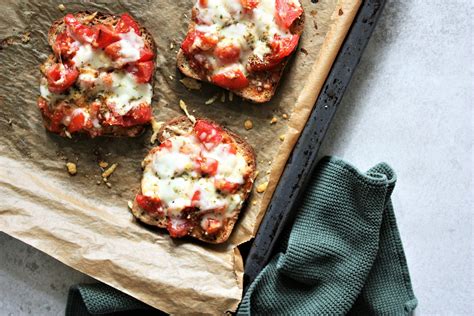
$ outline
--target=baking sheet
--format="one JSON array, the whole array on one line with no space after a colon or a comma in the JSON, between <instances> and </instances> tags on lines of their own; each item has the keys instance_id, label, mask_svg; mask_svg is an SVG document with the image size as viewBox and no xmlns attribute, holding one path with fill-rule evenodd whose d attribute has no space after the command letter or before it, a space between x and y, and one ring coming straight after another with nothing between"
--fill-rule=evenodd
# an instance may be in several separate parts
<instances>
[{"instance_id":1,"label":"baking sheet","mask_svg":"<svg viewBox=\"0 0 474 316\"><path fill-rule=\"evenodd\" d=\"M179 81L181 76L175 65L175 52L186 32L192 1L170 1L65 2L66 12L85 10L115 13L130 12L153 34L158 46L158 68L155 78L153 105L156 119L162 121L182 114L177 102L183 99L193 115L208 117L241 134L256 149L259 175L255 184L270 183L264 193L253 192L228 243L214 246L190 240L171 240L163 231L146 227L134 221L127 207L127 201L132 199L139 185L141 173L140 162L151 146L149 142L151 131L136 139L101 138L91 140L84 137L65 139L44 131L36 104L39 74L38 65L50 53L45 34L52 21L64 15L58 8L59 1L11 1L2 5L3 14L0 18L0 105L2 109L0 116L0 199L0 229L69 265L166 312L203 311L213 314L236 309L241 296L243 267L242 259L236 247L254 236L287 159L307 118L360 4L358 0L322 1L302 1L306 17L305 28L299 50L288 66L277 93L270 103L260 105L250 104L234 96L233 101L222 100L223 90L206 84L198 91L189 91ZM101 170L97 163L102 160L119 165L110 179L111 189L101 182ZM68 161L77 163L78 174L72 177L66 171L65 165ZM247 119L253 120L253 128L247 131L242 124ZM208 106L204 103L215 94L218 100ZM277 118L276 124L269 124L273 117ZM283 119L283 114L289 114L289 120Z\"/></svg>"}]
</instances>

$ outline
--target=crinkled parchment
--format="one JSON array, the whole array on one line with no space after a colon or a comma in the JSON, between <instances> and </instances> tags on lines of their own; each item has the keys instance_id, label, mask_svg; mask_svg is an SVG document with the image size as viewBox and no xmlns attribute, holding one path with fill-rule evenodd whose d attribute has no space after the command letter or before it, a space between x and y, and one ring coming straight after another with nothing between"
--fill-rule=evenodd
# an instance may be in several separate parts
<instances>
[{"instance_id":1,"label":"crinkled parchment","mask_svg":"<svg viewBox=\"0 0 474 316\"><path fill-rule=\"evenodd\" d=\"M193 0L164 0L160 1L110 1L65 3L66 12L85 10L118 13L128 11L153 34L158 46L158 67L155 77L153 105L157 120L163 121L182 114L178 104L180 98L186 102L192 114L210 118L241 134L256 150L259 174L255 186L268 182L267 190L263 193L253 192L248 205L244 208L229 242L223 245L210 245L191 240L172 240L162 230L146 227L134 221L127 207L127 201L133 199L141 177L140 162L150 148L150 131L136 139L114 138L89 139L84 137L62 138L45 131L36 104L38 93L39 71L38 66L50 52L47 42L47 32L52 21L64 15L58 8L58 1L8 1L2 3L0 19L0 199L0 229L5 232L43 251L70 266L168 313L201 312L213 314L236 309L241 297L243 273L242 259L236 246L248 240L254 236L288 157L307 118L360 4L360 0L318 1L302 1L306 17L306 23L300 47L289 64L276 94L270 103L260 105L252 104L235 97L229 103L229 95L216 87L204 83L200 90L188 90L178 81L182 77L175 65L176 51L186 32ZM101 181L100 160L118 164L117 170L109 177L110 188ZM77 163L78 174L72 177L66 172L65 162ZM244 123L249 118L253 123L253 129L245 130ZM216 94L218 99L212 104L204 104ZM269 124L274 116L278 122Z\"/></svg>"}]
</instances>

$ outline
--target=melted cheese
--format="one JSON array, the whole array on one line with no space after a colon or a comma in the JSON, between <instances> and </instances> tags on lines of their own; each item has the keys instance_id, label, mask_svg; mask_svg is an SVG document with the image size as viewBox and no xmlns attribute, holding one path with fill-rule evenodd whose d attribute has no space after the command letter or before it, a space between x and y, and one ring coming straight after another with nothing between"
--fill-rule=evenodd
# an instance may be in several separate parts
<instances>
[{"instance_id":1,"label":"melted cheese","mask_svg":"<svg viewBox=\"0 0 474 316\"><path fill-rule=\"evenodd\" d=\"M217 191L215 181L220 179L235 183L244 184L244 175L247 171L247 162L241 153L229 154L230 145L221 143L208 151L192 133L184 136L173 136L168 139L171 143L171 148L162 148L153 154L152 161L145 169L142 181L142 193L147 196L158 197L168 211L168 216L179 217L181 211L191 205L191 201L195 192L200 191L200 198L196 205L202 211L225 209L226 216L230 216L241 207L243 202L239 194L227 194ZM195 161L197 157L212 158L218 161L218 167L215 176L201 176L195 169Z\"/></svg>"},{"instance_id":2,"label":"melted cheese","mask_svg":"<svg viewBox=\"0 0 474 316\"><path fill-rule=\"evenodd\" d=\"M240 47L241 55L238 64L245 74L247 74L246 65L251 57L255 56L263 60L265 55L271 53L271 49L269 44L276 34L283 38L291 36L290 32L281 28L275 21L275 0L260 0L258 5L250 12L246 12L238 0L207 0L207 7L202 7L199 0L194 7L198 12L196 20L200 21L196 26L196 30L204 33L218 35L220 41L228 41ZM199 54L203 56L194 56L199 60L205 58L213 67L213 73L224 71L223 66L210 52ZM299 2L295 1L296 5L300 6ZM230 66L235 68L235 64Z\"/></svg>"}]
</instances>

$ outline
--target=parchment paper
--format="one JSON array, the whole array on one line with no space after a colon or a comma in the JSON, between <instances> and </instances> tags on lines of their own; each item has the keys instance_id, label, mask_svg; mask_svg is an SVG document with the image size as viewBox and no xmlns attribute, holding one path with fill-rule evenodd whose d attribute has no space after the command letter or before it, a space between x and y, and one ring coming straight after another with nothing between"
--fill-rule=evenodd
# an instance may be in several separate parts
<instances>
[{"instance_id":1,"label":"parchment paper","mask_svg":"<svg viewBox=\"0 0 474 316\"><path fill-rule=\"evenodd\" d=\"M244 136L255 149L257 155L259 175L255 184L270 183L264 193L253 192L229 241L222 245L209 245L192 240L171 240L164 231L147 227L136 222L127 208L127 201L134 198L141 176L140 162L150 148L150 131L136 139L75 137L71 140L52 135L44 130L39 112L36 107L39 77L38 65L50 54L46 36L51 22L65 14L58 9L59 1L8 1L2 3L0 19L0 199L0 229L5 232L45 252L68 265L166 312L177 314L196 312L214 314L236 309L241 298L243 273L242 259L236 246L252 238L255 234L289 155L304 125L360 4L360 0L338 0L302 1L307 18L300 48L288 66L277 93L269 104L257 105L245 102L235 96L231 103L227 92L225 102L221 102L223 90L205 83L199 91L188 91L178 80L182 77L175 66L176 50L185 35L193 1L188 0L65 2L66 12L85 10L115 13L129 12L152 33L158 46L158 69L155 76L153 106L157 120L163 121L182 114L178 106L180 98L186 102L192 114L211 118ZM98 162L102 160L119 165L109 180L110 188L101 181L101 171ZM77 163L78 174L70 177L65 168L66 161ZM253 121L253 128L247 131L243 125L246 119ZM213 104L205 105L206 100L217 94L218 98ZM276 124L269 124L273 117L277 118Z\"/></svg>"}]
</instances>

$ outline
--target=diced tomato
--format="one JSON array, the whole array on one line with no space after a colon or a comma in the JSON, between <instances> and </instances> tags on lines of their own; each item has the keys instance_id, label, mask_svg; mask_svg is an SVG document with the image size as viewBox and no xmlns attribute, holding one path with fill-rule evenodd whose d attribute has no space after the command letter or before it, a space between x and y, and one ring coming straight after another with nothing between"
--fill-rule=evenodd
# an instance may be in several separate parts
<instances>
[{"instance_id":1,"label":"diced tomato","mask_svg":"<svg viewBox=\"0 0 474 316\"><path fill-rule=\"evenodd\" d=\"M160 143L160 146L158 147L163 148L171 149L172 147L172 142L168 139L167 138L164 142Z\"/></svg>"},{"instance_id":2,"label":"diced tomato","mask_svg":"<svg viewBox=\"0 0 474 316\"><path fill-rule=\"evenodd\" d=\"M290 37L286 37L282 39L279 35L275 34L273 41L271 41L270 45L272 49L272 54L276 60L280 60L290 55L294 50L298 44L299 39L300 35L293 35Z\"/></svg>"},{"instance_id":3,"label":"diced tomato","mask_svg":"<svg viewBox=\"0 0 474 316\"><path fill-rule=\"evenodd\" d=\"M220 143L222 139L222 132L220 128L204 120L198 120L194 126L194 131L199 140L203 143L205 147L209 150Z\"/></svg>"},{"instance_id":4,"label":"diced tomato","mask_svg":"<svg viewBox=\"0 0 474 316\"><path fill-rule=\"evenodd\" d=\"M132 28L136 34L141 35L140 28L139 24L127 13L121 14L121 18L115 27L115 30L120 33L128 33Z\"/></svg>"},{"instance_id":5,"label":"diced tomato","mask_svg":"<svg viewBox=\"0 0 474 316\"><path fill-rule=\"evenodd\" d=\"M259 0L240 0L242 7L247 10L251 10L257 7L259 3Z\"/></svg>"},{"instance_id":6,"label":"diced tomato","mask_svg":"<svg viewBox=\"0 0 474 316\"><path fill-rule=\"evenodd\" d=\"M61 56L64 58L70 58L74 56L78 48L71 45L74 41L74 39L68 35L67 31L63 31L56 36L56 38L55 42L53 46L53 51L57 54L55 55Z\"/></svg>"},{"instance_id":7,"label":"diced tomato","mask_svg":"<svg viewBox=\"0 0 474 316\"><path fill-rule=\"evenodd\" d=\"M151 119L152 115L152 111L151 107L147 104L142 104L130 110L124 117L124 121L126 122L126 126L128 126L144 124L148 123Z\"/></svg>"},{"instance_id":8,"label":"diced tomato","mask_svg":"<svg viewBox=\"0 0 474 316\"><path fill-rule=\"evenodd\" d=\"M92 27L87 26L80 23L72 14L68 14L63 18L66 24L68 29L72 36L82 43L92 43L97 39L98 30Z\"/></svg>"},{"instance_id":9,"label":"diced tomato","mask_svg":"<svg viewBox=\"0 0 474 316\"><path fill-rule=\"evenodd\" d=\"M83 113L81 112L77 112L74 114L72 114L69 124L67 127L67 130L71 133L81 130L85 125L85 117Z\"/></svg>"},{"instance_id":10,"label":"diced tomato","mask_svg":"<svg viewBox=\"0 0 474 316\"><path fill-rule=\"evenodd\" d=\"M171 237L174 238L178 238L183 237L187 235L190 228L191 228L190 223L185 220L181 219L175 219L171 218L168 222L167 227L168 232L169 232Z\"/></svg>"},{"instance_id":11,"label":"diced tomato","mask_svg":"<svg viewBox=\"0 0 474 316\"><path fill-rule=\"evenodd\" d=\"M79 75L79 73L77 69L73 67L71 68L59 63L55 63L46 71L46 75L48 83L48 89L53 93L62 93L74 84Z\"/></svg>"},{"instance_id":12,"label":"diced tomato","mask_svg":"<svg viewBox=\"0 0 474 316\"><path fill-rule=\"evenodd\" d=\"M228 152L231 154L236 154L237 152L237 148L235 144L233 143L229 143L229 147Z\"/></svg>"},{"instance_id":13,"label":"diced tomato","mask_svg":"<svg viewBox=\"0 0 474 316\"><path fill-rule=\"evenodd\" d=\"M94 42L94 46L100 48L104 48L111 44L120 40L120 37L112 28L105 25L99 25L98 28L98 35L96 41Z\"/></svg>"},{"instance_id":14,"label":"diced tomato","mask_svg":"<svg viewBox=\"0 0 474 316\"><path fill-rule=\"evenodd\" d=\"M219 190L226 193L235 193L237 190L241 185L238 183L229 182L225 180L215 180L215 187Z\"/></svg>"},{"instance_id":15,"label":"diced tomato","mask_svg":"<svg viewBox=\"0 0 474 316\"><path fill-rule=\"evenodd\" d=\"M232 63L238 61L238 60L240 56L240 47L232 43L220 42L219 42L216 47L214 51L215 56L219 58L223 63Z\"/></svg>"},{"instance_id":16,"label":"diced tomato","mask_svg":"<svg viewBox=\"0 0 474 316\"><path fill-rule=\"evenodd\" d=\"M64 102L61 102L56 108L52 114L51 112L50 119L50 124L48 127L49 130L53 132L60 132L61 130L62 122L65 116L69 114L70 113L70 109L68 105Z\"/></svg>"},{"instance_id":17,"label":"diced tomato","mask_svg":"<svg viewBox=\"0 0 474 316\"><path fill-rule=\"evenodd\" d=\"M272 49L272 53L265 55L263 60L258 61L252 60L249 65L249 70L253 72L258 71L264 71L273 69L281 63L282 59L290 55L295 49L298 44L299 39L299 35L293 35L290 37L286 37L282 39L279 35L275 34L274 39L270 42L270 46Z\"/></svg>"},{"instance_id":18,"label":"diced tomato","mask_svg":"<svg viewBox=\"0 0 474 316\"><path fill-rule=\"evenodd\" d=\"M199 160L199 165L201 173L213 176L216 174L218 166L218 161L212 158L208 157L201 157Z\"/></svg>"},{"instance_id":19,"label":"diced tomato","mask_svg":"<svg viewBox=\"0 0 474 316\"><path fill-rule=\"evenodd\" d=\"M154 53L153 51L145 47L140 49L140 58L136 61L141 62L148 61L153 59L154 57Z\"/></svg>"},{"instance_id":20,"label":"diced tomato","mask_svg":"<svg viewBox=\"0 0 474 316\"><path fill-rule=\"evenodd\" d=\"M115 61L122 57L121 52L122 47L121 46L120 42L115 42L105 47L104 52L110 57Z\"/></svg>"},{"instance_id":21,"label":"diced tomato","mask_svg":"<svg viewBox=\"0 0 474 316\"><path fill-rule=\"evenodd\" d=\"M213 83L221 87L226 88L232 90L237 90L242 89L248 86L249 82L245 75L240 69L236 68L237 69L231 69L215 74L211 78Z\"/></svg>"},{"instance_id":22,"label":"diced tomato","mask_svg":"<svg viewBox=\"0 0 474 316\"><path fill-rule=\"evenodd\" d=\"M153 75L154 69L154 65L153 61L148 61L144 62L141 62L130 64L126 67L126 70L135 76L136 81L139 83L145 83L150 81Z\"/></svg>"},{"instance_id":23,"label":"diced tomato","mask_svg":"<svg viewBox=\"0 0 474 316\"><path fill-rule=\"evenodd\" d=\"M219 220L215 218L207 217L208 218L204 218L201 222L201 225L202 229L206 231L209 235L215 234L220 231L223 226L222 222Z\"/></svg>"},{"instance_id":24,"label":"diced tomato","mask_svg":"<svg viewBox=\"0 0 474 316\"><path fill-rule=\"evenodd\" d=\"M288 0L276 0L276 8L275 19L278 25L288 30L293 23L303 12L302 8L298 1Z\"/></svg>"},{"instance_id":25,"label":"diced tomato","mask_svg":"<svg viewBox=\"0 0 474 316\"><path fill-rule=\"evenodd\" d=\"M189 55L195 52L203 51L207 51L215 47L218 41L218 36L214 34L210 33L205 33L197 31L189 32L186 37L181 46L184 52Z\"/></svg>"},{"instance_id":26,"label":"diced tomato","mask_svg":"<svg viewBox=\"0 0 474 316\"><path fill-rule=\"evenodd\" d=\"M137 194L135 199L138 205L144 210L149 213L153 214L157 214L163 213L163 211L162 204L160 199L156 197L151 197L139 194Z\"/></svg>"},{"instance_id":27,"label":"diced tomato","mask_svg":"<svg viewBox=\"0 0 474 316\"><path fill-rule=\"evenodd\" d=\"M40 111L44 116L49 118L51 114L49 109L48 102L43 97L39 97L37 103L37 105L40 110Z\"/></svg>"},{"instance_id":28,"label":"diced tomato","mask_svg":"<svg viewBox=\"0 0 474 316\"><path fill-rule=\"evenodd\" d=\"M206 8L208 4L208 0L199 0L199 5L204 8Z\"/></svg>"},{"instance_id":29,"label":"diced tomato","mask_svg":"<svg viewBox=\"0 0 474 316\"><path fill-rule=\"evenodd\" d=\"M198 189L197 191L195 191L192 197L191 202L191 207L197 207L201 198L201 193Z\"/></svg>"}]
</instances>

